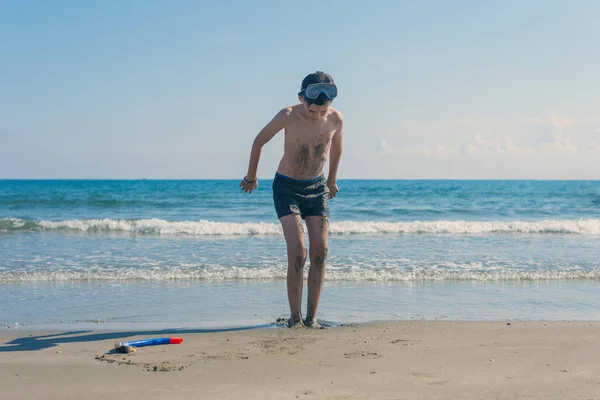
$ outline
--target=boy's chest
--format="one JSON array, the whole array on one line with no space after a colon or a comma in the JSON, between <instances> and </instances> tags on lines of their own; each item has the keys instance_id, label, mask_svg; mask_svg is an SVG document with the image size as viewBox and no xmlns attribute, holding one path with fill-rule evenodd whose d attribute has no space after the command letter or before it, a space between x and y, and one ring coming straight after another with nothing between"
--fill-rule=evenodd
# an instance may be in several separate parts
<instances>
[{"instance_id":1,"label":"boy's chest","mask_svg":"<svg viewBox=\"0 0 600 400\"><path fill-rule=\"evenodd\" d=\"M335 132L334 127L329 124L314 124L310 125L306 124L289 126L286 130L286 138L295 142L300 143L318 144L330 142Z\"/></svg>"}]
</instances>

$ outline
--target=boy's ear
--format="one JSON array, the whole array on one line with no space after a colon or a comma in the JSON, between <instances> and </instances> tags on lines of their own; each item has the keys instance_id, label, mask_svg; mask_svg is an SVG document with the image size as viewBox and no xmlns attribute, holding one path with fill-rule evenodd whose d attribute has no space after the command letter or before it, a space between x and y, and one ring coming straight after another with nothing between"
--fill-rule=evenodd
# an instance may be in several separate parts
<instances>
[{"instance_id":1,"label":"boy's ear","mask_svg":"<svg viewBox=\"0 0 600 400\"><path fill-rule=\"evenodd\" d=\"M301 103L304 103L305 100L303 95L302 94L298 94L298 98Z\"/></svg>"}]
</instances>

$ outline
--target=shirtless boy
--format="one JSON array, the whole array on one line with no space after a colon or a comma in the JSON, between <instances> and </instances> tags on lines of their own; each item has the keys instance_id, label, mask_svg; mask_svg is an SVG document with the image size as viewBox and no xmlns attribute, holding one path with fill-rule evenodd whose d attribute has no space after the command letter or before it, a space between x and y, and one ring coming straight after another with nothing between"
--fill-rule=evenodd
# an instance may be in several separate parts
<instances>
[{"instance_id":1,"label":"shirtless boy","mask_svg":"<svg viewBox=\"0 0 600 400\"><path fill-rule=\"evenodd\" d=\"M247 174L239 185L245 192L250 193L258 188L257 170L262 149L279 131L285 130L284 153L275 175L272 187L275 209L282 226L287 248L288 261L287 282L288 297L291 314L289 327L306 327L320 328L316 318L323 281L328 250L329 213L328 200L336 196L339 190L336 183L338 168L342 152L343 118L340 112L330 107L332 101L337 95L337 89L330 75L318 71L304 77L298 97L300 104L284 108L262 129L253 142ZM307 283L308 287L307 312L306 319L302 319L301 308L303 284L303 270L307 254L303 224L301 219L305 220L309 238L309 252L310 264ZM330 154L329 173L327 179L323 175L323 167Z\"/></svg>"}]
</instances>

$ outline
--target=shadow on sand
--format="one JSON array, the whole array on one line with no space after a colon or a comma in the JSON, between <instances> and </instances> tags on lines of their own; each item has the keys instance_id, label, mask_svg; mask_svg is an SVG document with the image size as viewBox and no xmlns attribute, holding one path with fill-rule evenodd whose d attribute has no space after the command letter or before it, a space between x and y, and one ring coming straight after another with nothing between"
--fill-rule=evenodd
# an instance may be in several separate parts
<instances>
[{"instance_id":1,"label":"shadow on sand","mask_svg":"<svg viewBox=\"0 0 600 400\"><path fill-rule=\"evenodd\" d=\"M126 341L124 339L136 336L168 336L186 334L196 334L240 331L270 328L279 328L283 326L276 324L260 325L219 329L177 329L147 330L116 332L73 331L56 334L42 335L30 335L18 338L8 342L4 346L0 346L0 352L36 351L51 348L64 343L78 343L100 341L112 339L116 341Z\"/></svg>"}]
</instances>

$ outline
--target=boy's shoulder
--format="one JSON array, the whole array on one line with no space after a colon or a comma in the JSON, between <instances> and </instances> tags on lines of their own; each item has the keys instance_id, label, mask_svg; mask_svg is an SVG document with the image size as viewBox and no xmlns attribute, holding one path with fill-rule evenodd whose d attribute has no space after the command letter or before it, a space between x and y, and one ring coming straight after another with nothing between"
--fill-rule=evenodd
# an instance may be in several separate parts
<instances>
[{"instance_id":1,"label":"boy's shoulder","mask_svg":"<svg viewBox=\"0 0 600 400\"><path fill-rule=\"evenodd\" d=\"M328 117L331 122L338 128L341 129L341 128L343 124L343 117L342 113L338 110L330 107Z\"/></svg>"},{"instance_id":2,"label":"boy's shoulder","mask_svg":"<svg viewBox=\"0 0 600 400\"><path fill-rule=\"evenodd\" d=\"M283 122L288 121L289 121L292 116L297 113L297 106L288 106L283 108L276 114L275 119Z\"/></svg>"},{"instance_id":3,"label":"boy's shoulder","mask_svg":"<svg viewBox=\"0 0 600 400\"><path fill-rule=\"evenodd\" d=\"M343 117L342 113L338 110L331 107L329 108L330 112L330 116L334 121L343 122Z\"/></svg>"},{"instance_id":4,"label":"boy's shoulder","mask_svg":"<svg viewBox=\"0 0 600 400\"><path fill-rule=\"evenodd\" d=\"M287 106L283 108L278 112L281 114L287 116L289 116L293 114L298 112L300 107L302 106L301 104L297 104L295 105Z\"/></svg>"}]
</instances>

